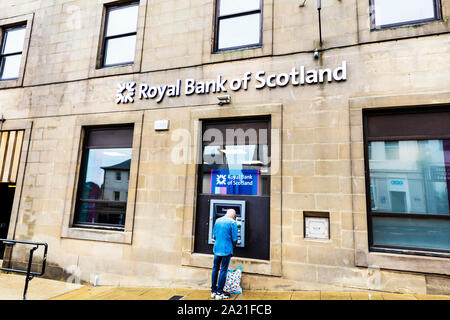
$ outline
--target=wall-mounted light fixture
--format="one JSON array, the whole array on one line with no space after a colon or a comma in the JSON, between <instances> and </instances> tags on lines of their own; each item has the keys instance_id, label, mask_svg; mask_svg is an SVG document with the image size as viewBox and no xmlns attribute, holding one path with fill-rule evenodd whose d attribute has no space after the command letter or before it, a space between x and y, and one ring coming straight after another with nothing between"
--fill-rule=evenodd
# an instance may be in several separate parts
<instances>
[{"instance_id":1,"label":"wall-mounted light fixture","mask_svg":"<svg viewBox=\"0 0 450 320\"><path fill-rule=\"evenodd\" d=\"M218 102L219 100L218 105L222 106L222 105L231 103L231 96L229 95L223 95L221 96L217 96Z\"/></svg>"}]
</instances>

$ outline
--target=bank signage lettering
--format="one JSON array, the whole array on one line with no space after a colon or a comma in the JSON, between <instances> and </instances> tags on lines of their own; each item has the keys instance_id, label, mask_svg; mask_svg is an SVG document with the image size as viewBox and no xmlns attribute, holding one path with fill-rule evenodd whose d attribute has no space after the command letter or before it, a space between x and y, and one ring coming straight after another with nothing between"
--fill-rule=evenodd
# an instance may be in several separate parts
<instances>
[{"instance_id":1,"label":"bank signage lettering","mask_svg":"<svg viewBox=\"0 0 450 320\"><path fill-rule=\"evenodd\" d=\"M222 194L245 195L258 195L259 191L259 170L249 169L238 170L212 169L211 172L211 177L210 194Z\"/></svg>"},{"instance_id":2,"label":"bank signage lettering","mask_svg":"<svg viewBox=\"0 0 450 320\"><path fill-rule=\"evenodd\" d=\"M175 82L171 84L161 85L153 85L145 83L127 82L119 84L116 96L116 104L134 103L135 99L150 99L154 100L158 103L162 102L165 97L178 97L182 95L188 96L215 93L225 93L233 91L247 90L252 85L257 89L284 87L288 85L297 86L324 83L339 82L347 80L347 64L344 60L341 65L333 69L329 68L319 69L306 69L303 65L300 68L294 67L289 71L282 73L268 73L264 71L259 71L255 73L249 72L244 73L243 76L231 79L225 79L222 75L218 75L215 80L201 81L192 78L188 78L183 81L179 79Z\"/></svg>"}]
</instances>

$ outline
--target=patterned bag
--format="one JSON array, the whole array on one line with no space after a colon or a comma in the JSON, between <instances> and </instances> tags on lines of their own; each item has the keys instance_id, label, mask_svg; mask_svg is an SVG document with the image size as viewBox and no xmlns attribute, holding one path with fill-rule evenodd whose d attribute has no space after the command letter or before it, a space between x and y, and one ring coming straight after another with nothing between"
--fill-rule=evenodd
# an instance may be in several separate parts
<instances>
[{"instance_id":1,"label":"patterned bag","mask_svg":"<svg viewBox=\"0 0 450 320\"><path fill-rule=\"evenodd\" d=\"M242 267L238 266L235 271L231 270L228 270L227 275L226 282L224 288L224 292L227 292L231 294L240 294L242 293L242 289L240 285L242 276Z\"/></svg>"}]
</instances>

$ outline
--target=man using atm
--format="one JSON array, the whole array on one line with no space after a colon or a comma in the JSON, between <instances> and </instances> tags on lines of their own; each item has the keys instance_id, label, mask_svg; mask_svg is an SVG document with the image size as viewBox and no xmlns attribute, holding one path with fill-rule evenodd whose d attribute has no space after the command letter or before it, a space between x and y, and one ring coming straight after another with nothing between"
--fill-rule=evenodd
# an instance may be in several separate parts
<instances>
[{"instance_id":1,"label":"man using atm","mask_svg":"<svg viewBox=\"0 0 450 320\"><path fill-rule=\"evenodd\" d=\"M215 241L213 249L214 255L214 260L212 272L211 298L218 300L226 299L230 296L228 294L224 294L223 289L225 285L229 263L232 255L233 255L233 246L235 246L238 240L238 233L236 221L236 211L233 209L228 209L224 216L216 220L213 231L213 238ZM218 282L217 284L217 279L219 276ZM220 268L220 274L218 273Z\"/></svg>"}]
</instances>

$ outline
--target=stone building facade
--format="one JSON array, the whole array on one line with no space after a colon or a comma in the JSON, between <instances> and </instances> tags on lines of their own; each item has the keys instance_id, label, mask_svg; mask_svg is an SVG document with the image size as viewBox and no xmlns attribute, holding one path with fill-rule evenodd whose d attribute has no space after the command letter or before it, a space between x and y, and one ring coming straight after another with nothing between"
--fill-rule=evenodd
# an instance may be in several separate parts
<instances>
[{"instance_id":1,"label":"stone building facade","mask_svg":"<svg viewBox=\"0 0 450 320\"><path fill-rule=\"evenodd\" d=\"M212 259L206 233L211 199L246 200L246 247L237 249L230 266L243 266L243 289L367 289L393 292L450 293L450 218L448 202L450 155L447 148L450 93L450 0L413 1L412 8L433 8L429 15L423 9L390 21L379 13L400 9L383 1L323 0L320 12L314 1L282 0L249 1L254 8L240 8L236 1L190 0L89 1L85 0L8 0L0 2L0 33L3 62L7 60L7 34L17 26L24 28L17 76L0 81L0 110L2 194L12 207L1 214L8 216L6 238L49 243L47 277L92 282L97 278L100 285L209 287ZM258 191L216 191L206 186L226 169L207 166L204 134L207 127L244 128L248 125L268 127L267 143L256 142L257 150L269 150L270 165L260 170L256 161L249 166L249 179L258 179ZM88 154L95 151L95 137L110 156L127 149L131 158L103 165L107 167L130 160L127 199L83 200L83 191L101 190L101 184L83 185L89 174ZM135 45L131 62L114 64L114 36L108 37L114 9L132 5L136 10L136 28L122 36ZM404 173L410 162L423 164L428 160L412 155L424 153L423 145L433 140L440 155L426 177ZM242 30L244 44L228 45L239 37L226 27L227 19L249 20L255 15L256 34ZM2 265L23 267L29 257L25 246L6 247ZM121 136L127 143L104 137L100 129L129 131ZM371 157L381 145L384 161L402 161L391 166ZM83 218L81 212L101 211L106 220ZM425 203L442 203L439 213ZM259 41L245 43L245 37L259 37ZM108 218L120 211L122 219Z\"/></svg>"}]
</instances>

